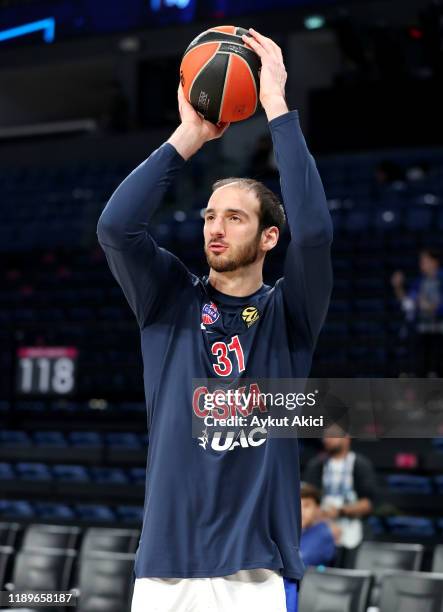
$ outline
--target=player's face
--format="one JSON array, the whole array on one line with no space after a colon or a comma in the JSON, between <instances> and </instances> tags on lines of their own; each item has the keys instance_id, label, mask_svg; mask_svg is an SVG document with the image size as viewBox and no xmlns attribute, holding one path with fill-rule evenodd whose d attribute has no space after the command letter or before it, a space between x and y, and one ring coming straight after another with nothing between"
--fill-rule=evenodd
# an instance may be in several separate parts
<instances>
[{"instance_id":1,"label":"player's face","mask_svg":"<svg viewBox=\"0 0 443 612\"><path fill-rule=\"evenodd\" d=\"M260 255L260 248L261 232L259 232L259 202L253 192L240 188L232 184L218 189L212 194L205 212L204 237L205 244L204 249L209 266L217 272L230 272L254 263Z\"/></svg>"}]
</instances>

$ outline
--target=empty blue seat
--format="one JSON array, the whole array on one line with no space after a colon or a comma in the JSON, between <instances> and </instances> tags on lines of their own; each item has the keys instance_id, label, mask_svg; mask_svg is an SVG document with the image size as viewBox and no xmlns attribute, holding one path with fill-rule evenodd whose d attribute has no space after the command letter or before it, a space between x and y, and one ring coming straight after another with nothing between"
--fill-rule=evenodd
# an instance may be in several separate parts
<instances>
[{"instance_id":1,"label":"empty blue seat","mask_svg":"<svg viewBox=\"0 0 443 612\"><path fill-rule=\"evenodd\" d=\"M439 475L434 477L434 481L436 485L437 491L438 494L442 495L443 493L443 476Z\"/></svg>"},{"instance_id":2,"label":"empty blue seat","mask_svg":"<svg viewBox=\"0 0 443 612\"><path fill-rule=\"evenodd\" d=\"M64 399L62 400L54 400L49 403L49 408L54 411L70 412L70 413L74 412L78 412L80 410L78 402L69 401Z\"/></svg>"},{"instance_id":3,"label":"empty blue seat","mask_svg":"<svg viewBox=\"0 0 443 612\"><path fill-rule=\"evenodd\" d=\"M42 502L34 502L35 513L39 519L71 519L75 518L75 514L73 510L67 505L62 503Z\"/></svg>"},{"instance_id":4,"label":"empty blue seat","mask_svg":"<svg viewBox=\"0 0 443 612\"><path fill-rule=\"evenodd\" d=\"M413 537L429 537L435 535L435 529L432 519L421 517L414 517L400 516L398 517L387 517L386 522L389 532L395 535Z\"/></svg>"},{"instance_id":5,"label":"empty blue seat","mask_svg":"<svg viewBox=\"0 0 443 612\"><path fill-rule=\"evenodd\" d=\"M68 433L67 436L70 443L75 446L84 447L98 447L102 445L102 440L101 436L97 432L89 431L74 431Z\"/></svg>"},{"instance_id":6,"label":"empty blue seat","mask_svg":"<svg viewBox=\"0 0 443 612\"><path fill-rule=\"evenodd\" d=\"M131 412L139 412L144 413L146 410L146 406L144 402L122 402L119 407L121 411L122 410L123 410Z\"/></svg>"},{"instance_id":7,"label":"empty blue seat","mask_svg":"<svg viewBox=\"0 0 443 612\"><path fill-rule=\"evenodd\" d=\"M344 223L344 228L349 232L361 232L370 230L372 225L373 215L372 211L360 210L354 210L349 212Z\"/></svg>"},{"instance_id":8,"label":"empty blue seat","mask_svg":"<svg viewBox=\"0 0 443 612\"><path fill-rule=\"evenodd\" d=\"M52 476L48 466L43 463L20 462L16 464L16 470L18 477L26 480L45 481L51 480Z\"/></svg>"},{"instance_id":9,"label":"empty blue seat","mask_svg":"<svg viewBox=\"0 0 443 612\"><path fill-rule=\"evenodd\" d=\"M18 430L0 430L0 445L7 446L31 446L31 440L29 436L26 432Z\"/></svg>"},{"instance_id":10,"label":"empty blue seat","mask_svg":"<svg viewBox=\"0 0 443 612\"><path fill-rule=\"evenodd\" d=\"M109 445L114 447L131 448L139 448L140 444L137 434L133 433L125 432L111 432L105 434L105 442Z\"/></svg>"},{"instance_id":11,"label":"empty blue seat","mask_svg":"<svg viewBox=\"0 0 443 612\"><path fill-rule=\"evenodd\" d=\"M388 487L392 492L414 494L429 495L433 493L431 479L427 477L407 474L393 474L386 477L386 483Z\"/></svg>"},{"instance_id":12,"label":"empty blue seat","mask_svg":"<svg viewBox=\"0 0 443 612\"><path fill-rule=\"evenodd\" d=\"M5 462L0 462L0 480L11 480L15 478L16 478L16 474L15 474L13 466L9 463Z\"/></svg>"},{"instance_id":13,"label":"empty blue seat","mask_svg":"<svg viewBox=\"0 0 443 612\"><path fill-rule=\"evenodd\" d=\"M42 412L46 409L46 404L44 401L36 400L25 400L21 401L17 401L16 406L17 410L36 412Z\"/></svg>"},{"instance_id":14,"label":"empty blue seat","mask_svg":"<svg viewBox=\"0 0 443 612\"><path fill-rule=\"evenodd\" d=\"M63 447L67 446L66 440L62 432L56 431L37 431L33 433L33 439L36 445L41 446L48 446Z\"/></svg>"},{"instance_id":15,"label":"empty blue seat","mask_svg":"<svg viewBox=\"0 0 443 612\"><path fill-rule=\"evenodd\" d=\"M412 231L423 231L431 228L433 217L433 211L428 208L424 207L418 207L416 208L407 209L405 215L405 220L404 220L406 228Z\"/></svg>"},{"instance_id":16,"label":"empty blue seat","mask_svg":"<svg viewBox=\"0 0 443 612\"><path fill-rule=\"evenodd\" d=\"M141 484L143 485L145 484L146 476L146 472L145 468L138 467L134 467L129 469L129 475L132 481L137 484Z\"/></svg>"},{"instance_id":17,"label":"empty blue seat","mask_svg":"<svg viewBox=\"0 0 443 612\"><path fill-rule=\"evenodd\" d=\"M119 520L126 522L136 522L141 523L143 520L143 507L139 506L124 505L120 505L116 507L116 513Z\"/></svg>"},{"instance_id":18,"label":"empty blue seat","mask_svg":"<svg viewBox=\"0 0 443 612\"><path fill-rule=\"evenodd\" d=\"M23 518L29 518L35 516L35 513L32 505L30 502L23 500L0 500L0 515L4 517L16 519Z\"/></svg>"},{"instance_id":19,"label":"empty blue seat","mask_svg":"<svg viewBox=\"0 0 443 612\"><path fill-rule=\"evenodd\" d=\"M89 521L91 520L104 521L108 521L112 522L116 520L115 514L111 508L107 506L98 504L75 504L75 510L77 515L80 519Z\"/></svg>"},{"instance_id":20,"label":"empty blue seat","mask_svg":"<svg viewBox=\"0 0 443 612\"><path fill-rule=\"evenodd\" d=\"M380 535L385 533L385 528L382 519L376 516L371 515L367 519L367 524L369 528L372 535Z\"/></svg>"},{"instance_id":21,"label":"empty blue seat","mask_svg":"<svg viewBox=\"0 0 443 612\"><path fill-rule=\"evenodd\" d=\"M83 466L79 465L68 465L60 464L52 467L52 472L54 476L57 480L65 481L78 482L90 482L90 477L87 468Z\"/></svg>"},{"instance_id":22,"label":"empty blue seat","mask_svg":"<svg viewBox=\"0 0 443 612\"><path fill-rule=\"evenodd\" d=\"M124 484L128 482L128 478L122 468L98 467L91 467L91 476L94 481L98 483L120 484Z\"/></svg>"}]
</instances>

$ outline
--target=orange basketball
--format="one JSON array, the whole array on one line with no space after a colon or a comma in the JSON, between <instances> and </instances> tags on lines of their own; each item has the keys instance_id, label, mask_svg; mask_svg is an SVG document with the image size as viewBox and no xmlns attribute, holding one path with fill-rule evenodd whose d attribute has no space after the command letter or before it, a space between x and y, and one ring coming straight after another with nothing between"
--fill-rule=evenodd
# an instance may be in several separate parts
<instances>
[{"instance_id":1,"label":"orange basketball","mask_svg":"<svg viewBox=\"0 0 443 612\"><path fill-rule=\"evenodd\" d=\"M241 38L242 34L248 34L248 30L235 26L220 26L206 30L195 38L186 49L180 67L180 78L185 97L200 114L213 123L241 121L253 115L257 108L259 93L260 58L253 50L247 47Z\"/></svg>"}]
</instances>

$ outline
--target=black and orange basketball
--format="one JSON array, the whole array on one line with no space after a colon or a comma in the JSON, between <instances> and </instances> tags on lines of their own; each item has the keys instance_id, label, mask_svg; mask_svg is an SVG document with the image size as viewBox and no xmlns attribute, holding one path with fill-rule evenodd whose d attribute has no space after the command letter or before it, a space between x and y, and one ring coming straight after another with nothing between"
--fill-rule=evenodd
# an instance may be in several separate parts
<instances>
[{"instance_id":1,"label":"black and orange basketball","mask_svg":"<svg viewBox=\"0 0 443 612\"><path fill-rule=\"evenodd\" d=\"M241 36L249 32L245 29L234 26L220 26L206 30L195 38L186 49L180 67L180 77L185 97L204 118L216 124L220 122L234 122L243 120L253 115L257 108L259 93L260 58L254 51L246 46Z\"/></svg>"}]
</instances>

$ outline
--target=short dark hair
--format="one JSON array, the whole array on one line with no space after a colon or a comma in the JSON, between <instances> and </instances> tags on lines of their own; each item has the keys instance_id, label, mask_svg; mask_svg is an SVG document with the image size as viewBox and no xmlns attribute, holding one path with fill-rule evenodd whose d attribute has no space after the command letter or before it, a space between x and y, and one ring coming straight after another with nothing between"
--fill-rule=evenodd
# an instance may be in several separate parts
<instances>
[{"instance_id":1,"label":"short dark hair","mask_svg":"<svg viewBox=\"0 0 443 612\"><path fill-rule=\"evenodd\" d=\"M321 502L321 493L318 488L311 484L306 482L302 482L300 488L300 495L302 499L305 498L313 499L318 506Z\"/></svg>"},{"instance_id":2,"label":"short dark hair","mask_svg":"<svg viewBox=\"0 0 443 612\"><path fill-rule=\"evenodd\" d=\"M423 248L420 252L421 255L426 255L435 261L439 263L440 263L440 254L438 250L431 248Z\"/></svg>"},{"instance_id":3,"label":"short dark hair","mask_svg":"<svg viewBox=\"0 0 443 612\"><path fill-rule=\"evenodd\" d=\"M259 221L259 231L272 226L276 226L281 231L285 224L285 214L284 209L279 199L274 192L261 182L250 178L242 178L228 177L230 178L220 179L213 183L212 188L213 192L220 188L235 182L240 188L253 191L260 204Z\"/></svg>"}]
</instances>

